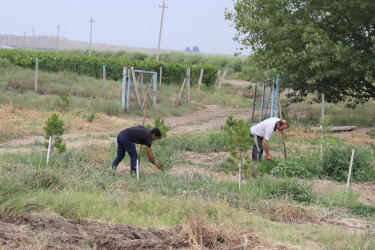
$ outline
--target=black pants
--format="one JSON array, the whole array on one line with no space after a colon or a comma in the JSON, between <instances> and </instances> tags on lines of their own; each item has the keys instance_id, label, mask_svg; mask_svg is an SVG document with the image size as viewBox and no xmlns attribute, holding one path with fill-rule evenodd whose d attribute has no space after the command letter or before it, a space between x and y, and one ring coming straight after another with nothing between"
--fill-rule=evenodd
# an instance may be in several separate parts
<instances>
[{"instance_id":1,"label":"black pants","mask_svg":"<svg viewBox=\"0 0 375 250\"><path fill-rule=\"evenodd\" d=\"M130 157L131 169L131 173L135 173L136 171L136 164L138 156L136 149L135 143L129 140L128 136L123 132L120 132L120 133L117 137L118 148L117 152L117 156L112 164L112 168L114 171L125 156L125 154L127 151Z\"/></svg>"},{"instance_id":2,"label":"black pants","mask_svg":"<svg viewBox=\"0 0 375 250\"><path fill-rule=\"evenodd\" d=\"M263 152L263 147L262 140L263 142L263 137L258 136L250 133L250 137L254 137L254 143L252 151L252 159L255 160L261 161L262 156Z\"/></svg>"}]
</instances>

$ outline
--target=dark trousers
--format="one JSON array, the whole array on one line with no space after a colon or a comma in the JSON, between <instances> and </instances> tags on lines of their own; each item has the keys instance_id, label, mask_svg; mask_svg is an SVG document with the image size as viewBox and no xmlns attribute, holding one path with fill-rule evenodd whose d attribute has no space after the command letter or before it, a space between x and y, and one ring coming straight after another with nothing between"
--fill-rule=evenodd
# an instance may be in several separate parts
<instances>
[{"instance_id":1,"label":"dark trousers","mask_svg":"<svg viewBox=\"0 0 375 250\"><path fill-rule=\"evenodd\" d=\"M262 156L263 152L263 144L262 146L263 137L260 137L256 135L250 134L250 137L254 137L254 143L252 151L252 159L255 160L261 161Z\"/></svg>"},{"instance_id":2,"label":"dark trousers","mask_svg":"<svg viewBox=\"0 0 375 250\"><path fill-rule=\"evenodd\" d=\"M136 164L138 156L136 149L135 143L129 140L128 136L123 132L120 132L120 133L117 137L118 148L117 152L117 156L113 162L112 164L112 168L114 171L125 156L125 154L127 151L130 157L131 169L131 173L135 173L136 171Z\"/></svg>"}]
</instances>

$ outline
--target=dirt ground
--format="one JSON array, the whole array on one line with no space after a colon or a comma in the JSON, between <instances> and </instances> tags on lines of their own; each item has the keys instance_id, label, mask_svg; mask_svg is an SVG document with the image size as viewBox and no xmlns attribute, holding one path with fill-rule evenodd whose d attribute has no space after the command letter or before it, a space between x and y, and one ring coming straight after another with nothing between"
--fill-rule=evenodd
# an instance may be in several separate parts
<instances>
[{"instance_id":1,"label":"dirt ground","mask_svg":"<svg viewBox=\"0 0 375 250\"><path fill-rule=\"evenodd\" d=\"M0 218L0 249L110 249L223 249L291 249L284 246L269 243L261 239L250 230L241 230L236 232L230 231L223 231L197 219L191 221L186 225L177 226L171 229L143 228L122 224L116 225L112 225L104 223L88 221L74 221L52 216L48 217L42 215L34 214L30 216L18 217L10 216Z\"/></svg>"}]
</instances>

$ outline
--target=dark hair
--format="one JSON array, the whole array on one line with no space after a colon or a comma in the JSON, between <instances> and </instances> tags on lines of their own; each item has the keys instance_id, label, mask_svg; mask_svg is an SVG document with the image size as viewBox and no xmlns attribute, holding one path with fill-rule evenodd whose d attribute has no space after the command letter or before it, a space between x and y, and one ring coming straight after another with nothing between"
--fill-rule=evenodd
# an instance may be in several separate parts
<instances>
[{"instance_id":1,"label":"dark hair","mask_svg":"<svg viewBox=\"0 0 375 250\"><path fill-rule=\"evenodd\" d=\"M151 135L153 134L157 137L161 138L161 133L159 129L158 128L154 128L150 131Z\"/></svg>"},{"instance_id":2,"label":"dark hair","mask_svg":"<svg viewBox=\"0 0 375 250\"><path fill-rule=\"evenodd\" d=\"M284 123L282 119L281 121L280 119L279 124L281 126L288 123L285 121Z\"/></svg>"}]
</instances>

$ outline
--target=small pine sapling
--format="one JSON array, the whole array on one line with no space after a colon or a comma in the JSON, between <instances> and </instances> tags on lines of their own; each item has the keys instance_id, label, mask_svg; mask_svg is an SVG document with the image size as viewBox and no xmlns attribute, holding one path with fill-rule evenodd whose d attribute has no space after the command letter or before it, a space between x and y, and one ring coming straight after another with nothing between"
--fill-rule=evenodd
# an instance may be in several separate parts
<instances>
[{"instance_id":1,"label":"small pine sapling","mask_svg":"<svg viewBox=\"0 0 375 250\"><path fill-rule=\"evenodd\" d=\"M52 138L52 142L51 151L54 147L57 148L59 153L65 152L66 148L66 144L62 143L62 139L60 136L64 133L65 129L63 128L64 122L62 119L59 119L59 115L55 113L53 113L47 120L45 124L44 130L46 131L45 137L48 141L50 137ZM46 142L44 147L48 148L48 142Z\"/></svg>"},{"instance_id":2,"label":"small pine sapling","mask_svg":"<svg viewBox=\"0 0 375 250\"><path fill-rule=\"evenodd\" d=\"M56 101L55 105L59 111L64 112L68 110L70 105L70 101L69 97L65 94L59 94L60 99L57 101Z\"/></svg>"},{"instance_id":3,"label":"small pine sapling","mask_svg":"<svg viewBox=\"0 0 375 250\"><path fill-rule=\"evenodd\" d=\"M230 150L231 156L227 158L227 170L238 171L239 169L239 165L241 162L241 168L244 170L249 170L250 166L250 158L248 152L255 140L249 136L250 127L250 123L245 121L241 119L237 121L233 119L233 116L229 116L229 117L226 121L226 125L222 128L225 133L225 139L227 143L227 150Z\"/></svg>"},{"instance_id":4,"label":"small pine sapling","mask_svg":"<svg viewBox=\"0 0 375 250\"><path fill-rule=\"evenodd\" d=\"M154 127L159 129L161 133L162 138L165 138L167 136L167 132L171 129L166 125L165 125L164 121L165 120L160 117L158 117L154 119ZM147 129L151 130L153 127L151 125L147 124L146 127Z\"/></svg>"}]
</instances>

